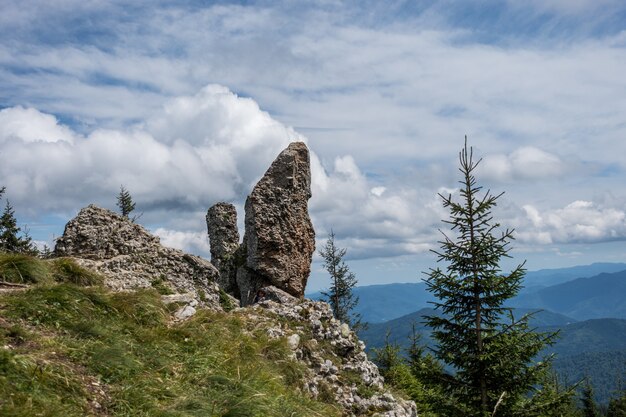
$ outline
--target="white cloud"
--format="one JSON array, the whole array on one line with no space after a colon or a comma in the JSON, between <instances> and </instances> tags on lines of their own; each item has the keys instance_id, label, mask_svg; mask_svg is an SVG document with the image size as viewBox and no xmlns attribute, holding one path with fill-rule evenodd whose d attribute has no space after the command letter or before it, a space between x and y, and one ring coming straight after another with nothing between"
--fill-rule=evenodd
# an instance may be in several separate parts
<instances>
[{"instance_id":1,"label":"white cloud","mask_svg":"<svg viewBox=\"0 0 626 417\"><path fill-rule=\"evenodd\" d=\"M38 141L47 142L53 142L64 141L73 144L75 135L68 127L59 124L54 116L42 113L33 108L25 108L21 106L17 106L0 110L0 143L12 140L20 140L26 142L34 142Z\"/></svg>"},{"instance_id":2,"label":"white cloud","mask_svg":"<svg viewBox=\"0 0 626 417\"><path fill-rule=\"evenodd\" d=\"M33 109L9 108L0 112L0 133L3 144L0 154L0 174L16 205L24 207L38 206L37 210L72 210L92 202L113 202L120 185L124 184L140 204L151 208L177 206L184 212L208 207L211 203L221 199L232 200L240 199L267 167L280 150L293 140L306 140L301 135L275 121L252 100L238 97L223 86L208 86L193 96L179 97L147 122L124 130L98 129L81 138L66 126L60 125L55 117Z\"/></svg>"},{"instance_id":3,"label":"white cloud","mask_svg":"<svg viewBox=\"0 0 626 417\"><path fill-rule=\"evenodd\" d=\"M210 248L208 238L206 232L194 231L188 232L161 228L157 228L153 233L159 237L162 245L190 253L206 256L210 253Z\"/></svg>"},{"instance_id":4,"label":"white cloud","mask_svg":"<svg viewBox=\"0 0 626 417\"><path fill-rule=\"evenodd\" d=\"M541 212L535 207L531 205L522 206L526 216L527 223L519 226L517 236L520 241L530 243L546 244L580 242L597 242L615 240L622 240L626 238L626 212L622 209L599 206L592 202L579 200L571 203L562 208Z\"/></svg>"},{"instance_id":5,"label":"white cloud","mask_svg":"<svg viewBox=\"0 0 626 417\"><path fill-rule=\"evenodd\" d=\"M506 181L522 179L528 179L555 178L565 173L565 165L558 156L549 153L537 148L528 146L517 149L508 155L502 154L487 154L479 166L479 172L482 178L494 181Z\"/></svg>"}]
</instances>

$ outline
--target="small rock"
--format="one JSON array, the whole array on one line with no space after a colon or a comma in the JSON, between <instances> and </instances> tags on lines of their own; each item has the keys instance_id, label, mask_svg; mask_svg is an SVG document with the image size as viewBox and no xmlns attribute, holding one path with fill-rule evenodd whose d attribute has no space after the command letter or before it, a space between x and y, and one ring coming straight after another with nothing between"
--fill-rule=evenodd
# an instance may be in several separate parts
<instances>
[{"instance_id":1,"label":"small rock","mask_svg":"<svg viewBox=\"0 0 626 417\"><path fill-rule=\"evenodd\" d=\"M296 350L298 347L300 343L300 336L296 333L295 333L288 337L288 343L291 349L292 350Z\"/></svg>"},{"instance_id":2,"label":"small rock","mask_svg":"<svg viewBox=\"0 0 626 417\"><path fill-rule=\"evenodd\" d=\"M190 305L186 305L178 310L174 315L174 317L178 320L184 320L189 318L195 314L196 313L196 309L194 307Z\"/></svg>"}]
</instances>

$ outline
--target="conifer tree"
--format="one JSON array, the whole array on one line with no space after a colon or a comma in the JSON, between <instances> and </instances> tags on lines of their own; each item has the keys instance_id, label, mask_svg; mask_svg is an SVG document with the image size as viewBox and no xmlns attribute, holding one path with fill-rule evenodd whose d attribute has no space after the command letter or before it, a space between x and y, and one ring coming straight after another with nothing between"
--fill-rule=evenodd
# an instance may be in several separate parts
<instances>
[{"instance_id":1,"label":"conifer tree","mask_svg":"<svg viewBox=\"0 0 626 417\"><path fill-rule=\"evenodd\" d=\"M582 393L583 417L599 417L599 413L597 407L594 397L593 388L588 380L583 389Z\"/></svg>"},{"instance_id":2,"label":"conifer tree","mask_svg":"<svg viewBox=\"0 0 626 417\"><path fill-rule=\"evenodd\" d=\"M623 390L620 397L611 399L608 406L607 417L626 417L626 390Z\"/></svg>"},{"instance_id":3,"label":"conifer tree","mask_svg":"<svg viewBox=\"0 0 626 417\"><path fill-rule=\"evenodd\" d=\"M500 230L500 224L493 221L492 212L500 195L493 195L488 191L481 195L481 187L477 185L474 173L480 161L474 161L472 148L468 149L466 137L464 148L459 154L461 178L460 202L453 201L451 194L445 196L440 194L444 207L450 211L449 219L443 221L451 227L451 234L442 233L441 249L434 254L447 265L445 269L437 268L431 269L426 280L428 290L436 296L435 308L441 310L441 316L426 316L426 322L433 330L433 337L436 342L435 356L454 371L438 381L454 405L448 415L489 416L534 415L531 411L541 406L533 403L535 390L549 364L549 360L533 364L533 360L545 345L552 342L555 334L537 333L528 328L528 315L516 319L504 303L518 293L525 272L523 262L506 275L499 267L500 259L508 256L510 242L513 238L513 230Z\"/></svg>"},{"instance_id":4,"label":"conifer tree","mask_svg":"<svg viewBox=\"0 0 626 417\"><path fill-rule=\"evenodd\" d=\"M17 226L17 221L15 217L15 213L13 207L7 199L2 215L0 215L0 251L3 252L37 254L37 249L33 243L31 238L27 231L23 231L20 227ZM1 190L0 197L4 191L4 186Z\"/></svg>"},{"instance_id":5,"label":"conifer tree","mask_svg":"<svg viewBox=\"0 0 626 417\"><path fill-rule=\"evenodd\" d=\"M123 185L120 188L120 192L117 198L117 205L123 217L129 218L129 214L135 209L135 204L132 199L132 197L129 192L129 191L125 189ZM134 218L131 220L133 221L136 219Z\"/></svg>"},{"instance_id":6,"label":"conifer tree","mask_svg":"<svg viewBox=\"0 0 626 417\"><path fill-rule=\"evenodd\" d=\"M331 283L328 291L322 291L322 294L330 305L336 319L349 324L356 329L362 328L361 315L353 312L353 310L358 303L359 298L353 294L353 289L358 282L355 275L345 263L343 259L346 254L346 249L337 247L335 243L335 233L331 230L325 246L319 253L323 260L324 267L330 276Z\"/></svg>"}]
</instances>

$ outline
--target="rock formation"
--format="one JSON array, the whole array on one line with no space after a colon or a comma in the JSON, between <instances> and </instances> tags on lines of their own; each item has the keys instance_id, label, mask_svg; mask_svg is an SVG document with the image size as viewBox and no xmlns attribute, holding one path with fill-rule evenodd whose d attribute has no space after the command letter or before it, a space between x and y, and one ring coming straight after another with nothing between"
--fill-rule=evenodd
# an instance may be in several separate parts
<instances>
[{"instance_id":1,"label":"rock formation","mask_svg":"<svg viewBox=\"0 0 626 417\"><path fill-rule=\"evenodd\" d=\"M303 142L294 142L281 152L247 198L245 206L245 232L242 247L245 251L246 257L245 265L237 272L237 281L243 306L249 304L259 288L270 285L281 289L293 296L302 298L309 274L312 256L315 249L315 235L308 212L308 201L311 196L311 183L309 151Z\"/></svg>"},{"instance_id":2,"label":"rock formation","mask_svg":"<svg viewBox=\"0 0 626 417\"><path fill-rule=\"evenodd\" d=\"M197 256L186 254L181 251L164 247L160 243L159 238L152 235L141 226L109 210L90 205L79 212L77 216L66 225L63 236L58 239L55 248L55 256L74 257L78 263L102 274L106 279L105 283L108 287L119 290L154 287L162 292L189 293L208 306L219 308L218 270L209 262Z\"/></svg>"},{"instance_id":3,"label":"rock formation","mask_svg":"<svg viewBox=\"0 0 626 417\"><path fill-rule=\"evenodd\" d=\"M218 282L225 291L239 298L239 291L236 281L236 268L235 255L239 247L239 234L237 226L237 214L234 205L225 202L221 202L212 206L208 211L206 217L207 228L210 241L211 263L219 270L220 278Z\"/></svg>"}]
</instances>

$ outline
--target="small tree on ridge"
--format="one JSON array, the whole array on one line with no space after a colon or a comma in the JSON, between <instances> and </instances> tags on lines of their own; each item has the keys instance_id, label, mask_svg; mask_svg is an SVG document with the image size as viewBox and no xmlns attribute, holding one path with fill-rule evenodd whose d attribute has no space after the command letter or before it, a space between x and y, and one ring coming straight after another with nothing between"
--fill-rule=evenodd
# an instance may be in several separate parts
<instances>
[{"instance_id":1,"label":"small tree on ridge","mask_svg":"<svg viewBox=\"0 0 626 417\"><path fill-rule=\"evenodd\" d=\"M129 218L129 214L135 209L135 205L130 194L128 190L125 189L123 185L120 188L120 192L117 198L117 205L123 217ZM133 217L132 221L136 220Z\"/></svg>"},{"instance_id":2,"label":"small tree on ridge","mask_svg":"<svg viewBox=\"0 0 626 417\"><path fill-rule=\"evenodd\" d=\"M346 253L346 248L338 248L335 244L335 233L331 230L325 246L319 253L323 260L324 267L330 276L331 282L330 288L326 291L322 291L322 294L330 305L336 319L349 324L354 328L362 327L361 318L360 314L353 313L352 311L358 303L359 298L353 294L353 289L357 283L356 275L348 268L343 259Z\"/></svg>"}]
</instances>

